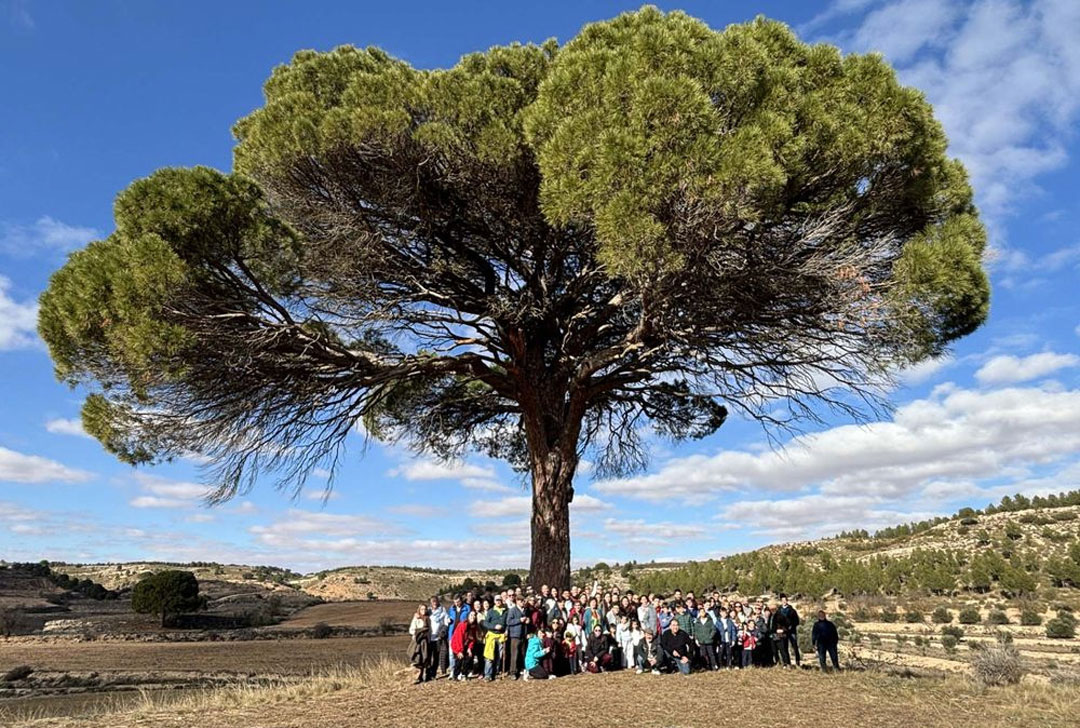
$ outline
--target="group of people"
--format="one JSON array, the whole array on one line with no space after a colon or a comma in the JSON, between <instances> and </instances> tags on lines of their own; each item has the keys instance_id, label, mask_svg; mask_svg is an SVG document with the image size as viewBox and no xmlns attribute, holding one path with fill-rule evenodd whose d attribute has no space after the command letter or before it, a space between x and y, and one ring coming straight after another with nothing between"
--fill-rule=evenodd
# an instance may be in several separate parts
<instances>
[{"instance_id":1,"label":"group of people","mask_svg":"<svg viewBox=\"0 0 1080 728\"><path fill-rule=\"evenodd\" d=\"M481 677L490 682L501 674L512 679L549 679L578 673L633 669L637 674L679 672L685 675L696 669L713 670L776 666L799 667L802 659L798 642L799 614L783 593L774 609L765 602L730 600L716 591L699 601L691 591L684 595L679 588L668 598L655 594L621 593L617 587L600 594L597 584L588 592L576 586L559 592L543 584L538 592L520 587L478 597L473 591L455 595L450 606L445 608L437 597L419 606L410 624L412 665L418 670L417 683L448 676L459 682ZM838 671L838 632L823 610L819 611L810 636L822 671L827 669L826 657Z\"/></svg>"}]
</instances>

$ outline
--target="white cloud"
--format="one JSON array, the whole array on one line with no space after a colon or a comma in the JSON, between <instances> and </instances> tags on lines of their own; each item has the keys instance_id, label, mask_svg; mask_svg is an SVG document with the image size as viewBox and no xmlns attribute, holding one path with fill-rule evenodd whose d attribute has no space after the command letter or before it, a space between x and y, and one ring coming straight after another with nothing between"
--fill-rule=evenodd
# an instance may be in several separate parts
<instances>
[{"instance_id":1,"label":"white cloud","mask_svg":"<svg viewBox=\"0 0 1080 728\"><path fill-rule=\"evenodd\" d=\"M940 44L947 36L959 9L953 3L940 0L900 0L870 12L855 33L854 43L860 48L879 51L897 63L908 61L917 51L926 46Z\"/></svg>"},{"instance_id":2,"label":"white cloud","mask_svg":"<svg viewBox=\"0 0 1080 728\"><path fill-rule=\"evenodd\" d=\"M268 526L250 526L250 532L257 535L261 541L270 545L286 536L316 534L320 536L341 536L354 537L362 534L367 535L381 534L385 535L403 533L402 527L370 516L357 514L340 514L290 509L282 519Z\"/></svg>"},{"instance_id":3,"label":"white cloud","mask_svg":"<svg viewBox=\"0 0 1080 728\"><path fill-rule=\"evenodd\" d=\"M605 541L616 546L625 547L670 545L672 541L695 541L706 538L708 534L707 526L701 523L685 522L679 523L641 519L626 519L606 518L603 524L603 530L609 537Z\"/></svg>"},{"instance_id":4,"label":"white cloud","mask_svg":"<svg viewBox=\"0 0 1080 728\"><path fill-rule=\"evenodd\" d=\"M899 372L898 379L901 383L907 386L916 386L932 379L946 369L955 364L955 360L950 354L939 357L926 359Z\"/></svg>"},{"instance_id":5,"label":"white cloud","mask_svg":"<svg viewBox=\"0 0 1080 728\"><path fill-rule=\"evenodd\" d=\"M467 489L491 492L512 493L514 489L499 482L488 478L484 478L466 477L461 480L461 485Z\"/></svg>"},{"instance_id":6,"label":"white cloud","mask_svg":"<svg viewBox=\"0 0 1080 728\"><path fill-rule=\"evenodd\" d=\"M469 511L472 516L482 518L491 518L515 516L528 516L531 512L531 504L532 500L530 496L509 497L493 501L475 501L469 506ZM587 494L576 493L570 507L572 512L579 512L583 513L604 511L612 508L611 504Z\"/></svg>"},{"instance_id":7,"label":"white cloud","mask_svg":"<svg viewBox=\"0 0 1080 728\"><path fill-rule=\"evenodd\" d=\"M882 509L876 499L863 496L836 496L811 495L787 500L740 501L726 507L719 516L721 520L779 539L805 539L829 535L854 528L865 528L872 531L878 528L912 520L920 520L931 517L934 513Z\"/></svg>"},{"instance_id":8,"label":"white cloud","mask_svg":"<svg viewBox=\"0 0 1080 728\"><path fill-rule=\"evenodd\" d=\"M84 437L90 438L91 437L83 428L80 420L73 418L69 419L61 418L47 420L45 427L49 433Z\"/></svg>"},{"instance_id":9,"label":"white cloud","mask_svg":"<svg viewBox=\"0 0 1080 728\"><path fill-rule=\"evenodd\" d=\"M445 462L423 459L418 459L390 470L387 475L403 477L407 480L414 481L439 480L459 480L465 478L476 478L491 479L495 478L494 468L480 466L463 462Z\"/></svg>"},{"instance_id":10,"label":"white cloud","mask_svg":"<svg viewBox=\"0 0 1080 728\"><path fill-rule=\"evenodd\" d=\"M196 513L188 516L183 519L187 522L194 523L208 523L216 521L216 516L206 513Z\"/></svg>"},{"instance_id":11,"label":"white cloud","mask_svg":"<svg viewBox=\"0 0 1080 728\"><path fill-rule=\"evenodd\" d=\"M11 298L8 293L12 282L0 274L0 350L9 350L33 346L37 342L36 331L38 311L38 305L36 301L30 300L22 302L18 302Z\"/></svg>"},{"instance_id":12,"label":"white cloud","mask_svg":"<svg viewBox=\"0 0 1080 728\"><path fill-rule=\"evenodd\" d=\"M0 251L15 256L28 256L40 251L48 251L65 252L80 248L99 236L98 231L89 227L73 226L48 216L42 216L32 224L0 223Z\"/></svg>"},{"instance_id":13,"label":"white cloud","mask_svg":"<svg viewBox=\"0 0 1080 728\"><path fill-rule=\"evenodd\" d=\"M204 499L211 490L207 485L191 482L174 481L163 477L142 473L136 473L134 478L141 486L143 490L154 495L176 498L193 501Z\"/></svg>"},{"instance_id":14,"label":"white cloud","mask_svg":"<svg viewBox=\"0 0 1080 728\"><path fill-rule=\"evenodd\" d=\"M901 80L924 91L949 135L951 153L961 158L969 169L981 208L993 219L1011 211L1017 199L1036 191L1035 177L1066 164L1068 143L1080 105L1080 51L1074 39L1080 35L1080 4L1072 0L1036 0L1028 4L1012 0L904 0L868 2L839 0L803 29L809 31L841 16L859 14L858 26L831 37L848 51L880 50L899 67Z\"/></svg>"},{"instance_id":15,"label":"white cloud","mask_svg":"<svg viewBox=\"0 0 1080 728\"><path fill-rule=\"evenodd\" d=\"M313 568L365 564L419 564L438 567L469 568L516 567L527 565L529 560L528 523L505 539L490 540L503 524L491 524L483 529L485 538L424 539L407 537L407 531L399 526L367 515L341 515L292 510L274 523L249 529L262 547L269 550L264 559L272 559L275 563L310 564Z\"/></svg>"},{"instance_id":16,"label":"white cloud","mask_svg":"<svg viewBox=\"0 0 1080 728\"><path fill-rule=\"evenodd\" d=\"M976 372L975 377L981 384L990 385L1011 384L1042 378L1061 369L1080 365L1080 356L1072 354L1060 354L1052 352L1044 352L1023 357L1004 355L993 357Z\"/></svg>"},{"instance_id":17,"label":"white cloud","mask_svg":"<svg viewBox=\"0 0 1080 728\"><path fill-rule=\"evenodd\" d=\"M891 421L881 421L865 426L845 425L797 438L780 450L759 452L723 451L714 455L695 455L668 460L657 472L636 477L597 482L592 488L599 492L656 501L673 498L689 502L702 502L725 492L739 491L782 493L804 491L816 486L825 495L902 498L934 482L996 477L1011 466L1053 463L1080 453L1080 390L1051 391L1037 388L1011 388L985 392L948 387L936 388L930 398L913 401L899 408Z\"/></svg>"},{"instance_id":18,"label":"white cloud","mask_svg":"<svg viewBox=\"0 0 1080 728\"><path fill-rule=\"evenodd\" d=\"M475 517L488 518L529 515L531 511L531 498L527 495L517 497L509 497L494 501L474 501L469 508L470 514Z\"/></svg>"},{"instance_id":19,"label":"white cloud","mask_svg":"<svg viewBox=\"0 0 1080 728\"><path fill-rule=\"evenodd\" d=\"M71 483L86 481L93 477L92 473L67 467L58 462L34 455L26 455L0 446L0 482L41 483L56 481Z\"/></svg>"},{"instance_id":20,"label":"white cloud","mask_svg":"<svg viewBox=\"0 0 1080 728\"><path fill-rule=\"evenodd\" d=\"M447 515L448 511L442 507L424 504L405 504L401 505L388 507L386 510L392 513L418 518L432 518L441 517Z\"/></svg>"},{"instance_id":21,"label":"white cloud","mask_svg":"<svg viewBox=\"0 0 1080 728\"><path fill-rule=\"evenodd\" d=\"M173 498L166 498L154 496L138 496L129 501L130 506L136 508L182 508L189 507L193 504L190 500L186 500Z\"/></svg>"}]
</instances>

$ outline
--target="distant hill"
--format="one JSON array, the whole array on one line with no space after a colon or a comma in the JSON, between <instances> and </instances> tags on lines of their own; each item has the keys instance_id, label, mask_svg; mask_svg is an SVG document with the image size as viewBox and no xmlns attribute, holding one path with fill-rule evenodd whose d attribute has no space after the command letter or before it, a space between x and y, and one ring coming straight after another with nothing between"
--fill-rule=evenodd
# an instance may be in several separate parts
<instances>
[{"instance_id":1,"label":"distant hill","mask_svg":"<svg viewBox=\"0 0 1080 728\"><path fill-rule=\"evenodd\" d=\"M750 552L705 562L596 565L576 571L575 578L580 584L598 579L604 584L644 591L670 592L676 587L698 591L716 589L752 594L785 592L817 597L826 593L902 595L1000 594L1005 597L1022 598L1055 593L1080 594L1080 494L1080 490L1044 497L1011 496L982 510L966 508L951 516L882 529L873 534L857 530L818 540L772 545ZM398 566L352 566L303 575L279 567L193 563L134 562L114 564L51 564L53 570L80 580L88 579L114 591L130 588L145 574L168 567L192 570L201 582L222 593L258 591L284 594L294 590L329 602L380 599L421 599L462 587L502 585L508 573L525 580L527 573L521 570L453 570Z\"/></svg>"}]
</instances>

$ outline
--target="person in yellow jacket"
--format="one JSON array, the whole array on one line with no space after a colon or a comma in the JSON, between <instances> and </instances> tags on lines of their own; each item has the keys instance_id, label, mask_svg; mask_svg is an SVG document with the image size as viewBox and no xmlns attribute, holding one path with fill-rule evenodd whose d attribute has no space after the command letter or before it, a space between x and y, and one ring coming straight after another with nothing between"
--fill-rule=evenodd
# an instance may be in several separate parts
<instances>
[{"instance_id":1,"label":"person in yellow jacket","mask_svg":"<svg viewBox=\"0 0 1080 728\"><path fill-rule=\"evenodd\" d=\"M486 631L484 648L485 668L485 679L490 682L495 679L502 654L503 645L506 639L506 611L501 596L496 596L494 606L486 611L483 624Z\"/></svg>"}]
</instances>

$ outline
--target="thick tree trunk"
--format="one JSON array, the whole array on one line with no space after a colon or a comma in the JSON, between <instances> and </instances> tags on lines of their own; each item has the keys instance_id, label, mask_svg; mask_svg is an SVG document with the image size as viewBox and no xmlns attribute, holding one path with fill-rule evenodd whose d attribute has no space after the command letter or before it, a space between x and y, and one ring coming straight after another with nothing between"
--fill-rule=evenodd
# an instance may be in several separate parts
<instances>
[{"instance_id":1,"label":"thick tree trunk","mask_svg":"<svg viewBox=\"0 0 1080 728\"><path fill-rule=\"evenodd\" d=\"M536 590L544 584L561 589L570 587L570 535L569 506L573 496L572 482L577 463L576 451L567 457L565 453L549 452L533 459L534 465L532 474L533 488L532 506L530 582Z\"/></svg>"}]
</instances>

